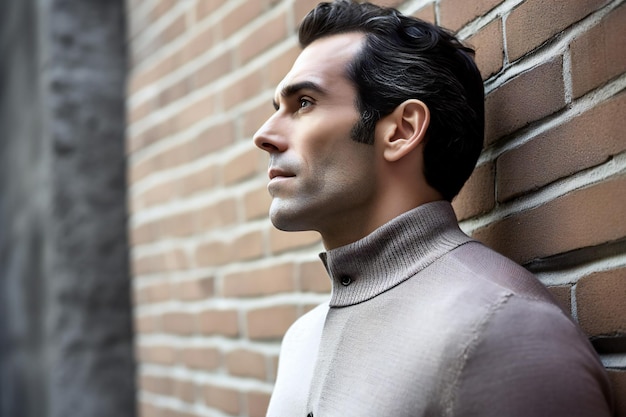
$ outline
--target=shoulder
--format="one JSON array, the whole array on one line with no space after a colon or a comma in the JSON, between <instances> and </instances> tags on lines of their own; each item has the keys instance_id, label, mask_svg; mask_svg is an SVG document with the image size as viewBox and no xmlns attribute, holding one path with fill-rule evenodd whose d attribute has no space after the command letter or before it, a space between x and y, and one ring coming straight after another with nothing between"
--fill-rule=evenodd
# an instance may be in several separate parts
<instances>
[{"instance_id":1,"label":"shoulder","mask_svg":"<svg viewBox=\"0 0 626 417\"><path fill-rule=\"evenodd\" d=\"M277 378L268 409L267 416L281 416L305 413L302 405L307 403L309 384L312 378L324 321L328 310L328 304L326 303L315 308L301 317L289 328L282 341Z\"/></svg>"},{"instance_id":2,"label":"shoulder","mask_svg":"<svg viewBox=\"0 0 626 417\"><path fill-rule=\"evenodd\" d=\"M477 241L470 241L447 254L442 262L448 264L448 268L453 268L457 277L466 284L469 289L473 288L480 293L490 289L498 292L503 291L526 298L540 300L554 304L554 299L543 284L530 272L520 265Z\"/></svg>"},{"instance_id":3,"label":"shoulder","mask_svg":"<svg viewBox=\"0 0 626 417\"><path fill-rule=\"evenodd\" d=\"M305 352L313 352L317 350L325 318L329 308L327 302L319 305L299 318L290 326L283 339L281 347L281 361L287 361L291 357L297 355L301 355Z\"/></svg>"},{"instance_id":4,"label":"shoulder","mask_svg":"<svg viewBox=\"0 0 626 417\"><path fill-rule=\"evenodd\" d=\"M505 415L510 417L566 415L571 416L610 416L611 400L610 388L605 371L590 343L574 321L555 301L543 284L531 273L519 265L476 241L472 241L450 252L442 259L440 267L452 278L444 291L454 294L448 306L453 310L448 314L454 317L463 310L463 318L450 320L462 324L456 330L467 337L458 359L459 365L451 400L456 416L474 415L489 416Z\"/></svg>"},{"instance_id":5,"label":"shoulder","mask_svg":"<svg viewBox=\"0 0 626 417\"><path fill-rule=\"evenodd\" d=\"M605 371L590 344L578 327L561 309L549 302L526 296L512 295L494 311L476 336L475 341L470 348L458 382L456 404L455 408L459 410L475 410L479 415L536 416L566 415L573 416L610 416L611 393ZM489 402L489 413L482 408Z\"/></svg>"}]
</instances>

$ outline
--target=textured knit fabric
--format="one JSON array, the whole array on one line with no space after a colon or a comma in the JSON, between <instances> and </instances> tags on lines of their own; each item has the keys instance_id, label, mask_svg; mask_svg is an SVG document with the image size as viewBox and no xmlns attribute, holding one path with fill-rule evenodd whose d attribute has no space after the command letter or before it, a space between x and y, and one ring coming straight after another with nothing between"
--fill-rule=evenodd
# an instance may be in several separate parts
<instances>
[{"instance_id":1,"label":"textured knit fabric","mask_svg":"<svg viewBox=\"0 0 626 417\"><path fill-rule=\"evenodd\" d=\"M525 269L466 236L459 228L451 205L445 201L421 206L398 217L357 242L320 254L332 281L332 293L329 303L320 306L303 316L290 328L283 341L277 380L267 415L271 417L315 416L320 417L393 417L446 416L518 417L569 416L601 417L611 415L610 391L605 372L590 344L566 313L556 306L546 289Z\"/></svg>"}]
</instances>

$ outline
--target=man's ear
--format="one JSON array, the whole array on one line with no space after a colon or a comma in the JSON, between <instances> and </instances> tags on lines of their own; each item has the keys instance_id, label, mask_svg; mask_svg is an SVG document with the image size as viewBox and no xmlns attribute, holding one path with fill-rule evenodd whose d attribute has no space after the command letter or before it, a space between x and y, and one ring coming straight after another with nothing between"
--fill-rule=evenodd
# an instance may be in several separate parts
<instances>
[{"instance_id":1,"label":"man's ear","mask_svg":"<svg viewBox=\"0 0 626 417\"><path fill-rule=\"evenodd\" d=\"M396 107L393 112L380 120L378 126L380 134L380 140L383 147L383 155L385 159L390 162L395 162L414 150L417 146L423 142L430 120L430 113L426 104L419 100L413 99L405 101Z\"/></svg>"}]
</instances>

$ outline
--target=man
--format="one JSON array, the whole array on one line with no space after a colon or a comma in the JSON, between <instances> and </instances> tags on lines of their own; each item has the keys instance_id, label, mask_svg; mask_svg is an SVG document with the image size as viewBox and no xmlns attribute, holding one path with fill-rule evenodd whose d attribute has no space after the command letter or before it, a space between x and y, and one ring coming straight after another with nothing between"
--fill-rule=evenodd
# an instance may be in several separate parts
<instances>
[{"instance_id":1,"label":"man","mask_svg":"<svg viewBox=\"0 0 626 417\"><path fill-rule=\"evenodd\" d=\"M483 144L483 83L471 56L472 51L442 29L392 10L345 0L321 4L304 19L298 34L303 51L277 89L274 101L276 111L254 136L255 145L269 153L270 218L277 228L288 231L317 230L327 251L320 255L333 282L331 299L299 319L284 337L275 389L270 402L268 416L414 417L419 416L607 416L611 414L610 390L604 370L584 335L529 272L461 233L450 203L473 170Z\"/></svg>"}]
</instances>

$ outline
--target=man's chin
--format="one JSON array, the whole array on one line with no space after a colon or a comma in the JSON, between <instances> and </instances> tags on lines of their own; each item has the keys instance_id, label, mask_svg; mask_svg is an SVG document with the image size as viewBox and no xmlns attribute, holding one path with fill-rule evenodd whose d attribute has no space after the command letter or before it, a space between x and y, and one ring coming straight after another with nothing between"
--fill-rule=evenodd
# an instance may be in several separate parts
<instances>
[{"instance_id":1,"label":"man's chin","mask_svg":"<svg viewBox=\"0 0 626 417\"><path fill-rule=\"evenodd\" d=\"M283 231L292 232L312 230L313 229L302 220L303 216L296 212L284 209L285 208L280 209L272 206L270 209L270 219L273 225L278 229Z\"/></svg>"},{"instance_id":2,"label":"man's chin","mask_svg":"<svg viewBox=\"0 0 626 417\"><path fill-rule=\"evenodd\" d=\"M291 232L306 231L310 229L298 224L297 222L290 221L283 218L279 218L271 217L271 221L274 227L282 231Z\"/></svg>"}]
</instances>

